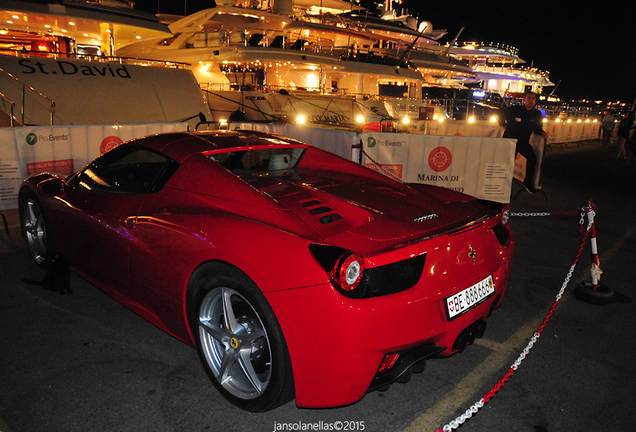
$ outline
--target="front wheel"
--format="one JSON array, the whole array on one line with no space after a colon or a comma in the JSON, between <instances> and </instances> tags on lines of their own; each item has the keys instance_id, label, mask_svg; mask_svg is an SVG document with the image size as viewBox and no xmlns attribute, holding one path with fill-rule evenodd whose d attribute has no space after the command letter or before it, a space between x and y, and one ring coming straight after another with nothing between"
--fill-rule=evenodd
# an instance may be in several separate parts
<instances>
[{"instance_id":1,"label":"front wheel","mask_svg":"<svg viewBox=\"0 0 636 432\"><path fill-rule=\"evenodd\" d=\"M47 268L53 258L54 252L53 243L47 219L43 212L41 204L33 192L29 191L25 191L21 197L21 212L23 235L26 241L28 249L33 260L38 266Z\"/></svg>"},{"instance_id":2,"label":"front wheel","mask_svg":"<svg viewBox=\"0 0 636 432\"><path fill-rule=\"evenodd\" d=\"M262 293L246 275L234 268L222 265L215 265L198 274L197 305L194 331L201 360L206 371L215 385L226 399L243 409L256 412L271 410L293 398L293 376L288 352L278 321Z\"/></svg>"}]
</instances>

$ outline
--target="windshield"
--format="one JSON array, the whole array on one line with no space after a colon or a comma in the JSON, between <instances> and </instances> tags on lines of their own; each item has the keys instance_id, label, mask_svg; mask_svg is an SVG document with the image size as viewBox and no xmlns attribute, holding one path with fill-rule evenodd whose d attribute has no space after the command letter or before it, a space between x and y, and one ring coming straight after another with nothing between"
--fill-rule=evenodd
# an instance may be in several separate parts
<instances>
[{"instance_id":1,"label":"windshield","mask_svg":"<svg viewBox=\"0 0 636 432\"><path fill-rule=\"evenodd\" d=\"M295 167L300 160L306 148L274 148L268 147L266 148L260 148L211 154L207 156L232 172L237 175L258 173L261 172L270 172L290 169Z\"/></svg>"}]
</instances>

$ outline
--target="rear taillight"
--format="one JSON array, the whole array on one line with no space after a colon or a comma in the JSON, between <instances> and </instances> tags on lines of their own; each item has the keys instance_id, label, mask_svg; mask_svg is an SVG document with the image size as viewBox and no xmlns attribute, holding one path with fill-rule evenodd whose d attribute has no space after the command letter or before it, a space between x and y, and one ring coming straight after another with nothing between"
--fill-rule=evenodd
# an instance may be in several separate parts
<instances>
[{"instance_id":1,"label":"rear taillight","mask_svg":"<svg viewBox=\"0 0 636 432\"><path fill-rule=\"evenodd\" d=\"M506 226L510 218L510 207L507 205L506 205L501 213L501 223Z\"/></svg>"},{"instance_id":2,"label":"rear taillight","mask_svg":"<svg viewBox=\"0 0 636 432\"><path fill-rule=\"evenodd\" d=\"M510 217L510 209L508 205L505 205L498 216L499 223L496 224L492 229L499 243L503 246L506 244L510 236L510 229L508 224Z\"/></svg>"},{"instance_id":3,"label":"rear taillight","mask_svg":"<svg viewBox=\"0 0 636 432\"><path fill-rule=\"evenodd\" d=\"M360 254L338 247L312 243L309 247L312 254L316 260L326 272L330 280L339 293L347 297L357 299L377 297L397 293L413 287L419 281L422 274L426 258L425 254L379 266L371 267L365 267L365 260Z\"/></svg>"},{"instance_id":4,"label":"rear taillight","mask_svg":"<svg viewBox=\"0 0 636 432\"><path fill-rule=\"evenodd\" d=\"M352 291L359 286L363 276L364 270L364 259L359 254L353 253L345 253L337 261L334 267L332 275L334 280L335 280L343 291Z\"/></svg>"}]
</instances>

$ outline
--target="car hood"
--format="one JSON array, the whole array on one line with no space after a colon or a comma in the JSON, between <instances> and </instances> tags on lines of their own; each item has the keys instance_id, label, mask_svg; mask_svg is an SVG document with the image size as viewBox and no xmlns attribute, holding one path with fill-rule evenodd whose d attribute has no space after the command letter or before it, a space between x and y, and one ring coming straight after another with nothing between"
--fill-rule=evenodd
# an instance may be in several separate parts
<instances>
[{"instance_id":1,"label":"car hood","mask_svg":"<svg viewBox=\"0 0 636 432\"><path fill-rule=\"evenodd\" d=\"M331 172L289 170L275 175L245 176L241 178L276 202L277 206L289 209L325 239L345 233L375 240L403 240L409 237L426 237L439 234L487 216L493 212L475 199L466 195L453 193L452 200L440 199L439 187L418 185L418 190L393 180L384 182L345 176L341 173L336 176Z\"/></svg>"}]
</instances>

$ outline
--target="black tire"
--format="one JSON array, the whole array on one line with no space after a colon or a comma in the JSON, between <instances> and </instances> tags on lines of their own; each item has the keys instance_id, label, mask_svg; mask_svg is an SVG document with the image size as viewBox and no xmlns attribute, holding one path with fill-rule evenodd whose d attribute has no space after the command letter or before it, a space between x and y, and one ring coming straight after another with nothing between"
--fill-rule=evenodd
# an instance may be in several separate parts
<instances>
[{"instance_id":1,"label":"black tire","mask_svg":"<svg viewBox=\"0 0 636 432\"><path fill-rule=\"evenodd\" d=\"M202 365L215 386L226 399L240 408L253 412L262 412L271 410L290 401L294 396L294 387L292 367L284 337L273 311L262 293L249 277L234 267L219 263L211 263L200 268L193 277L189 285L188 299L191 325Z\"/></svg>"},{"instance_id":2,"label":"black tire","mask_svg":"<svg viewBox=\"0 0 636 432\"><path fill-rule=\"evenodd\" d=\"M39 266L43 268L48 268L55 254L55 248L51 228L40 201L37 197L34 192L26 188L21 191L19 200L21 224L23 237L25 238L30 255L34 262Z\"/></svg>"}]
</instances>

